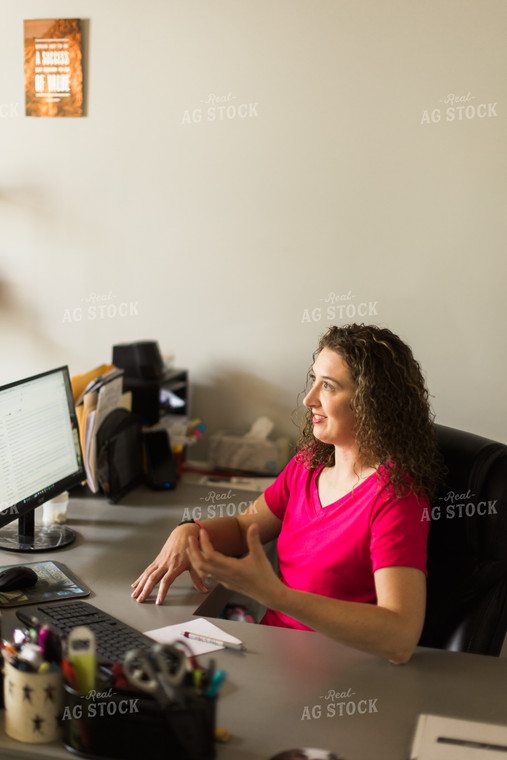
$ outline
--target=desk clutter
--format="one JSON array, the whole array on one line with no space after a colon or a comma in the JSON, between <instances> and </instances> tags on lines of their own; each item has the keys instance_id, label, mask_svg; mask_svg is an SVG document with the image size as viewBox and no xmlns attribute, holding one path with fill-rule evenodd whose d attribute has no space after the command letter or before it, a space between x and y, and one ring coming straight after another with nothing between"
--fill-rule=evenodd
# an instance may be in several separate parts
<instances>
[{"instance_id":1,"label":"desk clutter","mask_svg":"<svg viewBox=\"0 0 507 760\"><path fill-rule=\"evenodd\" d=\"M249 430L243 435L238 435L225 431L217 432L210 437L209 448L209 460L211 469L266 475L277 475L285 466L289 459L289 440L285 438L270 439L269 437L275 424L269 418L262 416L254 421Z\"/></svg>"},{"instance_id":2,"label":"desk clutter","mask_svg":"<svg viewBox=\"0 0 507 760\"><path fill-rule=\"evenodd\" d=\"M62 738L68 750L83 756L134 760L146 753L148 740L150 759L158 760L170 756L176 760L212 760L215 756L215 723L216 701L226 673L217 669L214 659L206 667L198 664L188 643L177 647L153 642L149 648L129 648L120 660L105 664L98 658L94 632L86 626L76 626L64 639L33 616L24 617L27 624L15 630L12 642L1 640L4 670L5 732L17 741L31 743L51 742Z\"/></svg>"},{"instance_id":3,"label":"desk clutter","mask_svg":"<svg viewBox=\"0 0 507 760\"><path fill-rule=\"evenodd\" d=\"M47 628L43 627L39 630L24 631L16 629L13 642L2 641L4 692L4 703L6 712L5 727L6 733L16 740L31 743L50 742L59 738L59 719L63 703L63 680L61 666L61 646L58 638L53 636Z\"/></svg>"},{"instance_id":4,"label":"desk clutter","mask_svg":"<svg viewBox=\"0 0 507 760\"><path fill-rule=\"evenodd\" d=\"M170 489L176 486L178 478L178 464L181 468L187 446L197 441L204 434L205 426L199 419L191 420L188 416L188 371L168 367L164 364L158 345L154 340L113 346L112 364L103 364L86 373L74 376L71 381L79 429L79 435L89 489L94 493L101 492L115 503L142 482L155 489Z\"/></svg>"}]
</instances>

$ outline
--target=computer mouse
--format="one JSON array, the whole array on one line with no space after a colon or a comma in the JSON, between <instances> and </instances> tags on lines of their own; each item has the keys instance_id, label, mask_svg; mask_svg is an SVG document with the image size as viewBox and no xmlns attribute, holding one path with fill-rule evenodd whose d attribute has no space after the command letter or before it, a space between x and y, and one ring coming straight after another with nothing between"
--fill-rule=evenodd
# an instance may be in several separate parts
<instances>
[{"instance_id":1,"label":"computer mouse","mask_svg":"<svg viewBox=\"0 0 507 760\"><path fill-rule=\"evenodd\" d=\"M38 577L35 571L30 568L21 565L8 568L0 572L0 592L22 589L33 585L38 581Z\"/></svg>"}]
</instances>

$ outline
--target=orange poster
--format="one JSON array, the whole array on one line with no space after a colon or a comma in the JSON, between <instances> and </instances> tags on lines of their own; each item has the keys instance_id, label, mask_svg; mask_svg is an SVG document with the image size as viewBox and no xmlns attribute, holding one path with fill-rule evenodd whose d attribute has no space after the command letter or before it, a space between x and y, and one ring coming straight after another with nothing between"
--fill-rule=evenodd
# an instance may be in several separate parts
<instances>
[{"instance_id":1,"label":"orange poster","mask_svg":"<svg viewBox=\"0 0 507 760\"><path fill-rule=\"evenodd\" d=\"M81 116L83 112L83 85L81 39L81 28L80 19L24 20L24 42L26 115L51 117L62 116Z\"/></svg>"}]
</instances>

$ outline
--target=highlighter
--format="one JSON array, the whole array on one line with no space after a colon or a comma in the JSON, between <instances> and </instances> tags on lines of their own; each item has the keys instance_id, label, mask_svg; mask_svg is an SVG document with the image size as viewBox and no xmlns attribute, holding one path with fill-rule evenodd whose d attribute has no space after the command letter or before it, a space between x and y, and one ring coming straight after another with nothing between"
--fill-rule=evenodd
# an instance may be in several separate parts
<instances>
[{"instance_id":1,"label":"highlighter","mask_svg":"<svg viewBox=\"0 0 507 760\"><path fill-rule=\"evenodd\" d=\"M95 637L92 631L88 628L84 626L73 628L68 637L68 661L73 667L77 683L77 688L81 693L86 694L95 688L96 678L96 666Z\"/></svg>"}]
</instances>

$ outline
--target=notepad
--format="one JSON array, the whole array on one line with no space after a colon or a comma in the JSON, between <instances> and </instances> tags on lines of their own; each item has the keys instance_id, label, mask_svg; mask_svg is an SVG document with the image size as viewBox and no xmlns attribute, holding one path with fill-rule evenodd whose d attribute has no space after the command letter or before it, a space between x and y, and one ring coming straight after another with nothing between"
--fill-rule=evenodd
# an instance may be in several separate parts
<instances>
[{"instance_id":1,"label":"notepad","mask_svg":"<svg viewBox=\"0 0 507 760\"><path fill-rule=\"evenodd\" d=\"M225 647L203 642L192 639L191 641L183 636L184 632L191 632L199 635L206 636L237 644L241 643L241 640L227 633L217 626L203 618L195 618L190 621L144 632L150 637L163 644L172 644L178 641L183 641L191 645L192 652L197 656L219 650Z\"/></svg>"},{"instance_id":2,"label":"notepad","mask_svg":"<svg viewBox=\"0 0 507 760\"><path fill-rule=\"evenodd\" d=\"M507 757L507 726L451 718L426 714L420 714L418 721L409 760L500 760Z\"/></svg>"}]
</instances>

